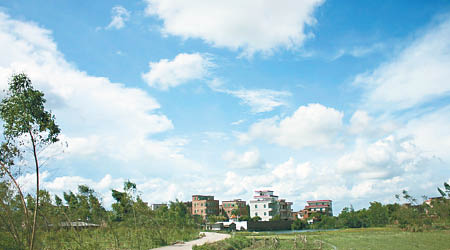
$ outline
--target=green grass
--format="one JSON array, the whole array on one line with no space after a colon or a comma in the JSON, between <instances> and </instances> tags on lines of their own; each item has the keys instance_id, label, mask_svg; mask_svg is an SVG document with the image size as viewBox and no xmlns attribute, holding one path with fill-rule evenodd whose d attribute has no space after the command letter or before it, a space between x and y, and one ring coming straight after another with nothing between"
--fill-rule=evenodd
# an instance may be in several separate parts
<instances>
[{"instance_id":1,"label":"green grass","mask_svg":"<svg viewBox=\"0 0 450 250\"><path fill-rule=\"evenodd\" d=\"M266 233L261 234L251 233L238 234L242 236L246 234L246 237L252 239L253 246L243 249L247 250L278 249L334 249L335 246L338 249L395 249L404 250L422 249L433 250L450 249L450 230L435 230L423 232L405 232L395 228L367 228L365 229L348 229L333 231L311 232L296 234L270 235ZM306 236L307 241L306 243L300 240L300 235ZM294 239L297 238L297 248L294 248ZM276 245L273 241L274 237L279 241Z\"/></svg>"},{"instance_id":2,"label":"green grass","mask_svg":"<svg viewBox=\"0 0 450 250\"><path fill-rule=\"evenodd\" d=\"M426 249L431 250L450 249L450 231L446 230L439 230L423 232L405 232L397 229L387 228L373 228L369 229L352 229L314 233L308 233L307 237L324 241L335 246L339 249L396 249L401 250Z\"/></svg>"},{"instance_id":3,"label":"green grass","mask_svg":"<svg viewBox=\"0 0 450 250\"><path fill-rule=\"evenodd\" d=\"M46 250L73 249L88 250L92 249L96 250L105 249L147 249L172 244L178 241L189 241L198 238L198 229L189 228L182 230L176 230L167 228L158 230L150 230L146 228L141 228L136 231L132 228L126 227L118 227L116 228L109 228L87 229L79 230L75 231L71 230L61 230L46 232L40 232L39 236L41 240L39 248Z\"/></svg>"}]
</instances>

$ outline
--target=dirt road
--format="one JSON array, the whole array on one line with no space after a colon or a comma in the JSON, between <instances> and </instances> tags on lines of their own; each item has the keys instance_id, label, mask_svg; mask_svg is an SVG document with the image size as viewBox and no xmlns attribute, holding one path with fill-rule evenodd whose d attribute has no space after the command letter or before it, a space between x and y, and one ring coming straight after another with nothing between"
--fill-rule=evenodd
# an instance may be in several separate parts
<instances>
[{"instance_id":1,"label":"dirt road","mask_svg":"<svg viewBox=\"0 0 450 250\"><path fill-rule=\"evenodd\" d=\"M210 243L218 241L223 240L230 237L230 235L229 234L225 234L210 232L204 232L205 236L200 239L178 244L152 249L155 250L191 250L194 245L202 245L206 243Z\"/></svg>"}]
</instances>

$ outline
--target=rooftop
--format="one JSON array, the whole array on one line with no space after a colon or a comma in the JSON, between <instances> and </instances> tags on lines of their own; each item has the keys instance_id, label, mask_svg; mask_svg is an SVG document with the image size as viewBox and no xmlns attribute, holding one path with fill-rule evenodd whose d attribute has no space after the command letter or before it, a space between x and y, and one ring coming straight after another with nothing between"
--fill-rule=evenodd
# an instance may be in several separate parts
<instances>
[{"instance_id":1,"label":"rooftop","mask_svg":"<svg viewBox=\"0 0 450 250\"><path fill-rule=\"evenodd\" d=\"M310 201L307 201L307 203L322 202L332 202L332 200L314 200Z\"/></svg>"}]
</instances>

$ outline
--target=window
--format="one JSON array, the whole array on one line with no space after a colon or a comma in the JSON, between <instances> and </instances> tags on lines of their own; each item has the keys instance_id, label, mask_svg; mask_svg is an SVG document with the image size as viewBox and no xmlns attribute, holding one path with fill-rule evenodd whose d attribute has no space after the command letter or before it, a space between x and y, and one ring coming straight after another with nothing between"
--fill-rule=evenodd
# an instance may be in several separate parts
<instances>
[{"instance_id":1,"label":"window","mask_svg":"<svg viewBox=\"0 0 450 250\"><path fill-rule=\"evenodd\" d=\"M264 208L266 208L266 204L264 204Z\"/></svg>"},{"instance_id":2,"label":"window","mask_svg":"<svg viewBox=\"0 0 450 250\"><path fill-rule=\"evenodd\" d=\"M255 205L255 208L257 208L257 205Z\"/></svg>"},{"instance_id":3,"label":"window","mask_svg":"<svg viewBox=\"0 0 450 250\"><path fill-rule=\"evenodd\" d=\"M266 212L264 212L264 216L266 216Z\"/></svg>"},{"instance_id":4,"label":"window","mask_svg":"<svg viewBox=\"0 0 450 250\"><path fill-rule=\"evenodd\" d=\"M259 213L255 212L255 216L258 216L258 214Z\"/></svg>"}]
</instances>

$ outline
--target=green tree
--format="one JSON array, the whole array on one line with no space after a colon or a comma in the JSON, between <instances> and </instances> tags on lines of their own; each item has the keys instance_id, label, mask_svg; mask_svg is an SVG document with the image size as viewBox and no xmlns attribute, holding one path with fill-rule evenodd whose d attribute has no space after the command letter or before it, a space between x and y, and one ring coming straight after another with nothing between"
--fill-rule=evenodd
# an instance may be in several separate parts
<instances>
[{"instance_id":1,"label":"green tree","mask_svg":"<svg viewBox=\"0 0 450 250\"><path fill-rule=\"evenodd\" d=\"M440 188L439 187L437 188L442 197L446 198L444 197L450 198L450 185L448 183L444 182L444 186L445 190L444 188L445 191L444 191Z\"/></svg>"},{"instance_id":2,"label":"green tree","mask_svg":"<svg viewBox=\"0 0 450 250\"><path fill-rule=\"evenodd\" d=\"M384 226L388 223L389 219L388 209L385 205L384 207L380 202L370 202L370 206L367 212L368 217L370 225L371 226L379 227L380 226Z\"/></svg>"},{"instance_id":3,"label":"green tree","mask_svg":"<svg viewBox=\"0 0 450 250\"><path fill-rule=\"evenodd\" d=\"M13 158L20 158L27 152L26 145L31 146L32 156L36 177L36 201L34 205L34 210L29 243L29 249L32 250L34 246L36 230L36 221L38 216L39 204L39 168L40 168L38 155L38 151L58 141L58 137L60 130L53 115L45 109L44 105L46 101L42 92L33 88L31 81L24 73L13 75L9 82L6 96L2 101L0 105L0 116L4 122L3 126L4 130L3 134L5 139L1 147L1 157L3 169L13 165Z\"/></svg>"}]
</instances>

